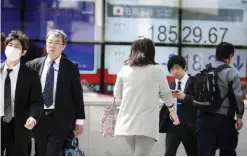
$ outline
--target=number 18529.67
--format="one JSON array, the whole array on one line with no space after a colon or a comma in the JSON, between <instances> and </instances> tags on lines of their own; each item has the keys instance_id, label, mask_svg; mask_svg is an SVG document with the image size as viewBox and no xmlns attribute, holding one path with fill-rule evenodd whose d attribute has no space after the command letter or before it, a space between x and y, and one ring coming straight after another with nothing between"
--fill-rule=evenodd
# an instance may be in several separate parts
<instances>
[{"instance_id":1,"label":"number 18529.67","mask_svg":"<svg viewBox=\"0 0 247 157\"><path fill-rule=\"evenodd\" d=\"M220 28L212 27L206 30L202 30L202 28L197 26L197 27L184 26L182 29L182 42L185 43L196 43L209 44L213 44L224 41L224 39L228 31L228 28ZM163 25L157 26L157 29L153 24L149 29L151 32L152 39L155 40L154 38L158 37L157 38L158 42L169 42L173 43L177 42L178 36L177 30L178 32L177 26L165 26ZM153 32L157 32L157 36L156 33ZM156 28L157 30L157 31L155 30Z\"/></svg>"}]
</instances>

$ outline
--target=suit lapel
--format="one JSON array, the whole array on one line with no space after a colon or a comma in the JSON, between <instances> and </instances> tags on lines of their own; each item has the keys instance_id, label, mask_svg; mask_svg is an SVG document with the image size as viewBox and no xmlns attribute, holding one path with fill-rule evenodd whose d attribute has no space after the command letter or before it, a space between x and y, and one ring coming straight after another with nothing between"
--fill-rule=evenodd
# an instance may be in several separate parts
<instances>
[{"instance_id":1,"label":"suit lapel","mask_svg":"<svg viewBox=\"0 0 247 157\"><path fill-rule=\"evenodd\" d=\"M65 72L67 71L66 62L64 59L64 57L61 57L59 68L57 79L56 94L55 101L56 103L57 94L58 94L61 87L63 88L63 79L66 78L67 73Z\"/></svg>"},{"instance_id":2,"label":"suit lapel","mask_svg":"<svg viewBox=\"0 0 247 157\"><path fill-rule=\"evenodd\" d=\"M184 93L187 93L188 88L192 82L192 77L189 76L189 78L186 83L185 90L184 88Z\"/></svg>"},{"instance_id":3,"label":"suit lapel","mask_svg":"<svg viewBox=\"0 0 247 157\"><path fill-rule=\"evenodd\" d=\"M42 76L42 72L44 67L45 61L47 56L43 57L42 57L39 62L40 68L38 69L39 73L40 78Z\"/></svg>"},{"instance_id":4,"label":"suit lapel","mask_svg":"<svg viewBox=\"0 0 247 157\"><path fill-rule=\"evenodd\" d=\"M17 78L16 89L15 96L15 100L16 100L20 99L18 97L22 91L25 87L24 88L25 82L25 69L22 64L21 66L20 64L20 67Z\"/></svg>"}]
</instances>

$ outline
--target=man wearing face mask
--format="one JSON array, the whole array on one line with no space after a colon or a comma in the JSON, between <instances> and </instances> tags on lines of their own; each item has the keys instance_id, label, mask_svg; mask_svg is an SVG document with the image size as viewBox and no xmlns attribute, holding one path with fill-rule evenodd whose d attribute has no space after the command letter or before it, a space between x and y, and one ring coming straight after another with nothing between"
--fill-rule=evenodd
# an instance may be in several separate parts
<instances>
[{"instance_id":1,"label":"man wearing face mask","mask_svg":"<svg viewBox=\"0 0 247 157\"><path fill-rule=\"evenodd\" d=\"M1 130L1 155L4 155L4 151L7 152L7 155L14 156L24 156L28 155L27 152L28 143L30 138L30 132L38 122L41 113L43 108L42 107L43 101L41 89L41 85L38 73L34 71L26 66L20 64L20 58L25 55L28 45L28 40L27 36L20 31L11 31L5 41L6 46L5 53L7 60L1 64Z\"/></svg>"}]
</instances>

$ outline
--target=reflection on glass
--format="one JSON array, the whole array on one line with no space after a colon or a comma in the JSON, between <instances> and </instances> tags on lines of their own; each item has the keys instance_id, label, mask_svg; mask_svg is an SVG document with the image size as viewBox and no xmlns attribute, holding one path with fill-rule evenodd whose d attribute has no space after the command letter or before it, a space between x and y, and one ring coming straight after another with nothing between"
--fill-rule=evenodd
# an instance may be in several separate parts
<instances>
[{"instance_id":1,"label":"reflection on glass","mask_svg":"<svg viewBox=\"0 0 247 157\"><path fill-rule=\"evenodd\" d=\"M19 30L21 29L20 14L20 0L2 0L1 3L1 32L3 32L7 35L9 34L11 30Z\"/></svg>"},{"instance_id":2,"label":"reflection on glass","mask_svg":"<svg viewBox=\"0 0 247 157\"><path fill-rule=\"evenodd\" d=\"M26 3L25 21L26 23L26 31L31 38L36 38L45 39L46 34L49 30L54 29L60 29L64 30L68 37L68 40L75 41L90 40L90 41L94 40L95 34L95 1L87 1L83 0L71 1L63 0L59 1L51 0L36 0L38 1L27 0Z\"/></svg>"}]
</instances>

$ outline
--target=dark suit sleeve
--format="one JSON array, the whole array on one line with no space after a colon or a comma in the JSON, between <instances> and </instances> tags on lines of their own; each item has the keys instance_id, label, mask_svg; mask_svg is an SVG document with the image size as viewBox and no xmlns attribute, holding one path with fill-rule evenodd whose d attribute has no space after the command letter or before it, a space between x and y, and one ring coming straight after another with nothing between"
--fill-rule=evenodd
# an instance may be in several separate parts
<instances>
[{"instance_id":1,"label":"dark suit sleeve","mask_svg":"<svg viewBox=\"0 0 247 157\"><path fill-rule=\"evenodd\" d=\"M192 96L186 94L184 100L183 99L184 104L188 105L186 104L192 104L193 106L193 100L194 100L193 96Z\"/></svg>"},{"instance_id":2,"label":"dark suit sleeve","mask_svg":"<svg viewBox=\"0 0 247 157\"><path fill-rule=\"evenodd\" d=\"M84 103L83 98L83 90L81 86L80 79L80 75L79 71L78 66L77 64L72 64L74 65L73 69L72 78L72 91L74 103L75 105L76 119L85 119Z\"/></svg>"},{"instance_id":3,"label":"dark suit sleeve","mask_svg":"<svg viewBox=\"0 0 247 157\"><path fill-rule=\"evenodd\" d=\"M194 80L192 76L190 76L190 79L186 82L189 83L189 86L185 92L185 97L183 101L182 99L183 103L183 104L187 105L191 105L194 106L193 100L194 101L193 93L193 89L194 87L193 82Z\"/></svg>"},{"instance_id":4,"label":"dark suit sleeve","mask_svg":"<svg viewBox=\"0 0 247 157\"><path fill-rule=\"evenodd\" d=\"M38 122L40 117L43 110L43 103L44 105L43 101L42 90L41 84L38 73L34 71L32 71L32 75L31 77L32 79L31 84L30 99L31 99L30 101L31 105L30 103L31 111L30 116L32 117Z\"/></svg>"}]
</instances>

